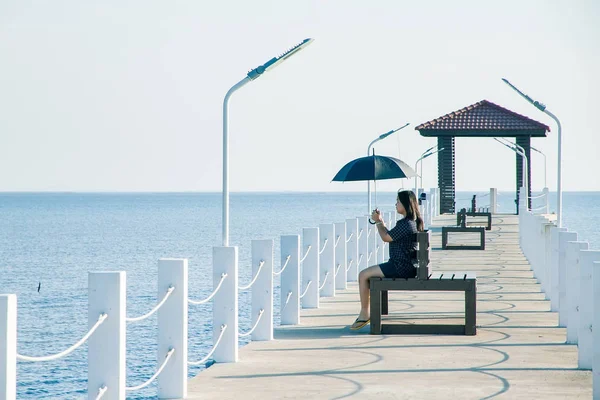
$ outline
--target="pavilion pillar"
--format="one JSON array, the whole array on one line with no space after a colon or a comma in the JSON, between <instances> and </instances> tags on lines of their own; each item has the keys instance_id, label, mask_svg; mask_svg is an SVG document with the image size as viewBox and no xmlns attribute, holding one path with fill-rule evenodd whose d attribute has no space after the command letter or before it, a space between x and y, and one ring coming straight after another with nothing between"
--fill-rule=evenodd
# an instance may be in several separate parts
<instances>
[{"instance_id":1,"label":"pavilion pillar","mask_svg":"<svg viewBox=\"0 0 600 400\"><path fill-rule=\"evenodd\" d=\"M443 148L445 150L437 153L438 163L438 181L440 204L439 214L451 214L455 213L455 136L438 136L438 150Z\"/></svg>"}]
</instances>

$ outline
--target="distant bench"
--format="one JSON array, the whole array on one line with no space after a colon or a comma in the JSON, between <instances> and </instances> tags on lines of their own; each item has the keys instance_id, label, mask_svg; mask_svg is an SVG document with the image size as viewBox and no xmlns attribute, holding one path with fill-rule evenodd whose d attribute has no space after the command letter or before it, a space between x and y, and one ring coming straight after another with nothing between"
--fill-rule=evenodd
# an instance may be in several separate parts
<instances>
[{"instance_id":1,"label":"distant bench","mask_svg":"<svg viewBox=\"0 0 600 400\"><path fill-rule=\"evenodd\" d=\"M485 233L486 227L482 227L466 226L466 218L467 214L466 209L463 208L457 215L457 226L446 226L442 227L442 250L485 250ZM448 234L453 232L456 233L475 233L479 234L479 245L448 245ZM491 214L490 214L488 226L491 227Z\"/></svg>"},{"instance_id":2,"label":"distant bench","mask_svg":"<svg viewBox=\"0 0 600 400\"><path fill-rule=\"evenodd\" d=\"M475 217L486 217L487 219L487 224L485 227L486 230L491 230L492 224L492 215L490 212L480 211L473 211L473 209L468 210L462 209L461 212L465 211L464 215L466 216ZM461 213L459 212L458 214L457 212L457 221L456 225L459 226L461 225ZM465 225L467 225L467 222L465 217Z\"/></svg>"},{"instance_id":3,"label":"distant bench","mask_svg":"<svg viewBox=\"0 0 600 400\"><path fill-rule=\"evenodd\" d=\"M420 232L415 235L415 240L418 244L417 258L418 264L416 278L406 279L382 278L370 278L370 312L371 316L370 327L370 334L455 334L476 335L476 273L467 272L449 272L430 274L429 270L430 256L430 232ZM463 291L465 295L465 325L429 324L396 324L382 323L382 315L388 315L388 291Z\"/></svg>"}]
</instances>

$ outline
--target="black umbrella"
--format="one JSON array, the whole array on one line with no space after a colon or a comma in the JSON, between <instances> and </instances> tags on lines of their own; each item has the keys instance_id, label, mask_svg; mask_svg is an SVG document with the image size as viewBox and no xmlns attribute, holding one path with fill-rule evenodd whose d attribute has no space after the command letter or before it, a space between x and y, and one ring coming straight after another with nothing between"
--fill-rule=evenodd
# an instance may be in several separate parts
<instances>
[{"instance_id":1,"label":"black umbrella","mask_svg":"<svg viewBox=\"0 0 600 400\"><path fill-rule=\"evenodd\" d=\"M401 160L392 157L375 155L355 159L343 166L333 179L333 181L358 181L379 180L401 178L410 178L416 175L415 171L408 165Z\"/></svg>"},{"instance_id":2,"label":"black umbrella","mask_svg":"<svg viewBox=\"0 0 600 400\"><path fill-rule=\"evenodd\" d=\"M406 178L410 178L416 176L415 171L408 165L401 160L391 157L385 156L373 155L356 159L351 161L344 166L340 170L333 179L333 181L345 182L350 181L374 181L387 179ZM376 196L376 185L374 189L375 195L375 203L377 203Z\"/></svg>"}]
</instances>

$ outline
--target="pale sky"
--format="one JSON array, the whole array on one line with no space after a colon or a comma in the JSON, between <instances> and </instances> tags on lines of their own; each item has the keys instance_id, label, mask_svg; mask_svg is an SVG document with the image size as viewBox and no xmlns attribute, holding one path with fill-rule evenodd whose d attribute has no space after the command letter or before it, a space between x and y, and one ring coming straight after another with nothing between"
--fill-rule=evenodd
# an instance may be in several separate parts
<instances>
[{"instance_id":1,"label":"pale sky","mask_svg":"<svg viewBox=\"0 0 600 400\"><path fill-rule=\"evenodd\" d=\"M437 140L420 137L414 126L485 99L551 126L549 137L531 141L548 156L548 187L556 190L557 130L555 123L521 98L500 80L504 76L559 117L563 127L563 190L600 190L600 122L600 2L592 0L534 1L347 1L160 1L5 0L0 3L0 191L222 191L222 105L224 94L248 72L305 38L315 38L314 43L273 70L245 86L232 97L230 111L231 191L363 191L366 183L331 183L334 174L349 160L365 155L370 140L409 121L410 126L374 146L377 153L401 158L410 165ZM515 189L515 154L490 139L457 138L456 190ZM437 160L432 156L424 162L424 188L437 187ZM532 151L533 191L543 188L543 157ZM403 185L400 179L378 183L378 190L394 190Z\"/></svg>"}]
</instances>

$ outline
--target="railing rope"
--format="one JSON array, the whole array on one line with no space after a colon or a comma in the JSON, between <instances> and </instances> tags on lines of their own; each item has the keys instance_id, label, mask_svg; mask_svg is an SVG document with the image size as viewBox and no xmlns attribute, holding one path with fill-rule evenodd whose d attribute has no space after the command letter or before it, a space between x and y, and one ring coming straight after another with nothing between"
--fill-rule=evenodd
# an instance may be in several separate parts
<instances>
[{"instance_id":1,"label":"railing rope","mask_svg":"<svg viewBox=\"0 0 600 400\"><path fill-rule=\"evenodd\" d=\"M274 275L277 276L281 274L286 268L291 258L291 255L288 255L284 264L278 272L274 271L273 272Z\"/></svg>"},{"instance_id":2,"label":"railing rope","mask_svg":"<svg viewBox=\"0 0 600 400\"><path fill-rule=\"evenodd\" d=\"M188 298L188 303L195 305L199 305L204 304L211 300L216 294L219 290L225 278L228 276L227 273L222 273L221 278L217 286L211 295L210 295L205 299L200 301L192 300Z\"/></svg>"},{"instance_id":3,"label":"railing rope","mask_svg":"<svg viewBox=\"0 0 600 400\"><path fill-rule=\"evenodd\" d=\"M170 286L167 291L163 298L151 311L146 314L139 317L126 318L127 323L128 322L136 322L141 321L149 317L159 310L160 308L166 301L174 290L175 288L172 286Z\"/></svg>"},{"instance_id":4,"label":"railing rope","mask_svg":"<svg viewBox=\"0 0 600 400\"><path fill-rule=\"evenodd\" d=\"M338 244L338 243L340 240L341 236L339 235L338 235L335 242L334 247L337 248Z\"/></svg>"},{"instance_id":5,"label":"railing rope","mask_svg":"<svg viewBox=\"0 0 600 400\"><path fill-rule=\"evenodd\" d=\"M246 290L250 288L255 282L259 275L265 262L264 260L261 260L257 271L254 277L248 285L244 286L239 286L238 289L241 290Z\"/></svg>"},{"instance_id":6,"label":"railing rope","mask_svg":"<svg viewBox=\"0 0 600 400\"><path fill-rule=\"evenodd\" d=\"M349 270L351 267L354 261L353 259L351 260L350 260L346 269L346 271L350 271Z\"/></svg>"},{"instance_id":7,"label":"railing rope","mask_svg":"<svg viewBox=\"0 0 600 400\"><path fill-rule=\"evenodd\" d=\"M299 262L300 263L302 263L305 259L309 253L312 247L312 245L309 245L304 255Z\"/></svg>"},{"instance_id":8,"label":"railing rope","mask_svg":"<svg viewBox=\"0 0 600 400\"><path fill-rule=\"evenodd\" d=\"M128 391L136 391L141 389L147 386L155 380L160 374L165 367L175 350L174 348L170 348L162 364L156 372L152 377L142 384L137 386L131 387L126 387L125 390Z\"/></svg>"},{"instance_id":9,"label":"railing rope","mask_svg":"<svg viewBox=\"0 0 600 400\"><path fill-rule=\"evenodd\" d=\"M193 362L192 361L188 361L188 365L197 366L204 364L212 355L218 346L222 338L224 333L227 328L227 325L223 324L225 325L221 325L221 331L219 336L215 344L209 353L201 360Z\"/></svg>"},{"instance_id":10,"label":"railing rope","mask_svg":"<svg viewBox=\"0 0 600 400\"><path fill-rule=\"evenodd\" d=\"M293 293L292 291L289 291L286 298L285 305L287 305L288 304L291 297Z\"/></svg>"},{"instance_id":11,"label":"railing rope","mask_svg":"<svg viewBox=\"0 0 600 400\"><path fill-rule=\"evenodd\" d=\"M348 241L349 243L352 238L354 234L354 232L352 232L349 237L345 240L347 244L348 243Z\"/></svg>"},{"instance_id":12,"label":"railing rope","mask_svg":"<svg viewBox=\"0 0 600 400\"><path fill-rule=\"evenodd\" d=\"M18 354L16 356L18 360L33 362L49 361L61 358L69 354L78 348L90 338L95 331L106 319L109 316L103 312L99 317L98 320L85 336L72 346L64 351L54 355L38 357L25 356Z\"/></svg>"},{"instance_id":13,"label":"railing rope","mask_svg":"<svg viewBox=\"0 0 600 400\"><path fill-rule=\"evenodd\" d=\"M541 198L546 197L546 194L540 194L542 195L534 196L529 197L529 199L533 200Z\"/></svg>"},{"instance_id":14,"label":"railing rope","mask_svg":"<svg viewBox=\"0 0 600 400\"><path fill-rule=\"evenodd\" d=\"M360 254L357 264L359 264L359 266L361 262L363 257L363 254Z\"/></svg>"},{"instance_id":15,"label":"railing rope","mask_svg":"<svg viewBox=\"0 0 600 400\"><path fill-rule=\"evenodd\" d=\"M97 395L95 399L96 400L100 400L104 395L107 391L108 387L105 385L98 389Z\"/></svg>"},{"instance_id":16,"label":"railing rope","mask_svg":"<svg viewBox=\"0 0 600 400\"><path fill-rule=\"evenodd\" d=\"M369 252L369 253L367 257L367 263L370 262L371 259L373 254L373 251Z\"/></svg>"},{"instance_id":17,"label":"railing rope","mask_svg":"<svg viewBox=\"0 0 600 400\"><path fill-rule=\"evenodd\" d=\"M254 325L248 332L244 333L238 333L239 336L242 337L248 336L252 334L258 325L261 319L264 312L264 309L260 309L258 317Z\"/></svg>"},{"instance_id":18,"label":"railing rope","mask_svg":"<svg viewBox=\"0 0 600 400\"><path fill-rule=\"evenodd\" d=\"M304 291L299 297L300 299L304 297L306 294L312 282L312 280L308 281L307 285Z\"/></svg>"},{"instance_id":19,"label":"railing rope","mask_svg":"<svg viewBox=\"0 0 600 400\"><path fill-rule=\"evenodd\" d=\"M361 228L357 236L357 240L361 238L359 237L361 237L363 233L363 229Z\"/></svg>"},{"instance_id":20,"label":"railing rope","mask_svg":"<svg viewBox=\"0 0 600 400\"><path fill-rule=\"evenodd\" d=\"M325 277L323 281L323 284L319 287L319 291L323 289L327 280L327 279L329 275L329 271L327 271L325 275Z\"/></svg>"},{"instance_id":21,"label":"railing rope","mask_svg":"<svg viewBox=\"0 0 600 400\"><path fill-rule=\"evenodd\" d=\"M341 267L341 263L338 263L337 266L335 273L335 276L337 276L340 268Z\"/></svg>"},{"instance_id":22,"label":"railing rope","mask_svg":"<svg viewBox=\"0 0 600 400\"><path fill-rule=\"evenodd\" d=\"M322 249L319 251L319 255L323 253L323 252L326 248L327 247L328 239L324 239L326 240L324 241Z\"/></svg>"}]
</instances>

